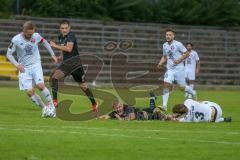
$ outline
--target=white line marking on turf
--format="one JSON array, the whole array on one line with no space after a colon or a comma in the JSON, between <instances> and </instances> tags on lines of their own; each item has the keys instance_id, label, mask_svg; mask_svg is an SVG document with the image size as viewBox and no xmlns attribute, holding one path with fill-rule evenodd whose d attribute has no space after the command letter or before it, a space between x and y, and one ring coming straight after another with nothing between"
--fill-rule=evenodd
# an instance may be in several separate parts
<instances>
[{"instance_id":1,"label":"white line marking on turf","mask_svg":"<svg viewBox=\"0 0 240 160\"><path fill-rule=\"evenodd\" d=\"M175 138L158 137L146 136L148 137L138 136L133 136L121 134L116 134L98 133L86 133L73 131L61 130L47 130L37 129L19 128L6 128L0 127L0 130L4 131L8 131L25 132L36 132L49 133L60 134L58 133L71 134L88 135L99 136L116 137L133 138L145 139L158 140L178 141L184 141L193 143L197 142L202 143L211 143L218 144L235 145L240 145L240 142L236 142L220 141L203 140L191 139L192 140Z\"/></svg>"},{"instance_id":2,"label":"white line marking on turf","mask_svg":"<svg viewBox=\"0 0 240 160\"><path fill-rule=\"evenodd\" d=\"M130 129L122 128L124 129L112 128L104 128L90 127L72 126L59 126L56 128L60 128L65 129L63 128L70 129L74 129L91 130L109 131L119 131L136 132L147 132L170 133L197 133L210 134L214 134L218 133L228 135L240 135L240 132L235 131L235 132L230 131L232 132L224 131L220 132L219 130L217 131L198 131L182 130L178 130L160 129ZM38 125L27 125L7 124L0 124L0 127L7 127L12 126L22 128L26 127L33 128L50 128L50 129L54 128L54 126Z\"/></svg>"}]
</instances>

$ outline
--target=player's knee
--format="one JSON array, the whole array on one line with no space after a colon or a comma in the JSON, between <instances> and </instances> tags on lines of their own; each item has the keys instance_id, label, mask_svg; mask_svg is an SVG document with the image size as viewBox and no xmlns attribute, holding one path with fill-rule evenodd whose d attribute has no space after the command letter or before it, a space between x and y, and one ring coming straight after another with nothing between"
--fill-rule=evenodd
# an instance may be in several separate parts
<instances>
[{"instance_id":1,"label":"player's knee","mask_svg":"<svg viewBox=\"0 0 240 160\"><path fill-rule=\"evenodd\" d=\"M28 96L31 97L35 94L33 93L35 93L33 89L32 90L28 90L27 93Z\"/></svg>"},{"instance_id":2,"label":"player's knee","mask_svg":"<svg viewBox=\"0 0 240 160\"><path fill-rule=\"evenodd\" d=\"M62 71L58 70L56 70L52 76L52 79L56 79L60 80L60 79L64 78L64 73Z\"/></svg>"},{"instance_id":3,"label":"player's knee","mask_svg":"<svg viewBox=\"0 0 240 160\"><path fill-rule=\"evenodd\" d=\"M44 83L39 83L41 84L37 84L37 88L42 91L43 89L44 91L45 87Z\"/></svg>"},{"instance_id":4,"label":"player's knee","mask_svg":"<svg viewBox=\"0 0 240 160\"><path fill-rule=\"evenodd\" d=\"M194 84L194 81L193 80L189 80L188 84L189 83L190 84Z\"/></svg>"},{"instance_id":5,"label":"player's knee","mask_svg":"<svg viewBox=\"0 0 240 160\"><path fill-rule=\"evenodd\" d=\"M168 88L168 90L171 86L171 84L167 82L164 82L163 88Z\"/></svg>"}]
</instances>

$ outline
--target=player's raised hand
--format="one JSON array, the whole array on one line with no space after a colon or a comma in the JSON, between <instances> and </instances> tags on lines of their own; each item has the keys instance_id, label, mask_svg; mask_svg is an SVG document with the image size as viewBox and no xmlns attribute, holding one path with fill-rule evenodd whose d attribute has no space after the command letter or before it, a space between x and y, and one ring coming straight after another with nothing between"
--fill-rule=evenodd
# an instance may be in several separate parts
<instances>
[{"instance_id":1,"label":"player's raised hand","mask_svg":"<svg viewBox=\"0 0 240 160\"><path fill-rule=\"evenodd\" d=\"M55 55L51 57L53 58L55 64L58 63L58 59Z\"/></svg>"},{"instance_id":2,"label":"player's raised hand","mask_svg":"<svg viewBox=\"0 0 240 160\"><path fill-rule=\"evenodd\" d=\"M20 64L17 65L17 70L22 73L24 73L25 72L24 65Z\"/></svg>"},{"instance_id":3,"label":"player's raised hand","mask_svg":"<svg viewBox=\"0 0 240 160\"><path fill-rule=\"evenodd\" d=\"M56 48L56 44L57 45L55 42L51 41L50 42L51 47Z\"/></svg>"}]
</instances>

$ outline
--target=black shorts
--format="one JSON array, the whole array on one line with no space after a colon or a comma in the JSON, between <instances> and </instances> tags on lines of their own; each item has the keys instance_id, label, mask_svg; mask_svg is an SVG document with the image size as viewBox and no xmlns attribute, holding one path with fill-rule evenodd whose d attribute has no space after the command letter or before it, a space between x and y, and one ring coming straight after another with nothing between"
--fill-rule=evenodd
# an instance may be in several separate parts
<instances>
[{"instance_id":1,"label":"black shorts","mask_svg":"<svg viewBox=\"0 0 240 160\"><path fill-rule=\"evenodd\" d=\"M64 74L64 76L67 76L71 74L76 82L83 83L85 83L86 82L85 77L85 73L79 57L80 56L76 56L74 57L69 59L63 62L57 69L62 71Z\"/></svg>"},{"instance_id":2,"label":"black shorts","mask_svg":"<svg viewBox=\"0 0 240 160\"><path fill-rule=\"evenodd\" d=\"M72 72L71 74L76 82L83 83L85 83L86 82L85 77L85 73L83 67L82 66Z\"/></svg>"}]
</instances>

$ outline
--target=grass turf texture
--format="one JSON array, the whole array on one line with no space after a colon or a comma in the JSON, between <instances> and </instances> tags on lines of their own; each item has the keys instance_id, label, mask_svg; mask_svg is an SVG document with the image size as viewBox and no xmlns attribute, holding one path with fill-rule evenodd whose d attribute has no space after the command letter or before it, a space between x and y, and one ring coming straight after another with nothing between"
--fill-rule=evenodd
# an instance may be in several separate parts
<instances>
[{"instance_id":1,"label":"grass turf texture","mask_svg":"<svg viewBox=\"0 0 240 160\"><path fill-rule=\"evenodd\" d=\"M240 91L198 91L198 97L202 100L210 100L218 103L222 106L224 116L232 116L234 122L230 123L181 123L153 121L139 121L123 122L112 120L105 121L95 120L76 122L69 122L58 119L48 119L40 117L40 109L33 105L27 96L22 92L15 88L8 88L0 87L0 159L17 160L60 160L85 159L83 160L93 159L104 160L109 159L113 160L122 159L136 159L143 160L147 159L156 160L154 159L162 160L166 159L177 160L198 160L203 159L220 160L224 159L228 160L239 159L240 155L240 127L239 123L240 119ZM86 97L60 95L61 99L67 98L74 99L73 107L71 108L72 112L78 112L89 109L90 104ZM183 94L175 91L170 96L169 106L183 101ZM148 99L137 99L137 105L142 106L148 106ZM161 101L161 97L157 99L158 105Z\"/></svg>"}]
</instances>

